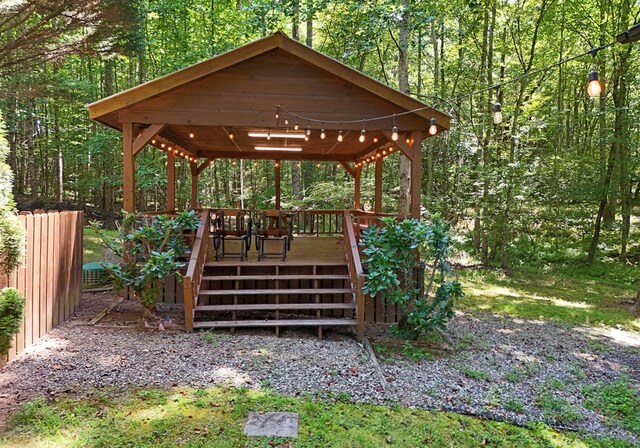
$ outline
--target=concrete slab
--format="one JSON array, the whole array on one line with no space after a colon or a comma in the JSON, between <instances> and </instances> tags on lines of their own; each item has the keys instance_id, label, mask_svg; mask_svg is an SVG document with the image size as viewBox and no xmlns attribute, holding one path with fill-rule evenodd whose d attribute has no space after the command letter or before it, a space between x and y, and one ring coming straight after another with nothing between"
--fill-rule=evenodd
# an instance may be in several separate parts
<instances>
[{"instance_id":1,"label":"concrete slab","mask_svg":"<svg viewBox=\"0 0 640 448\"><path fill-rule=\"evenodd\" d=\"M262 413L256 412L249 412L245 429L245 434L249 436L287 437L298 437L298 414L285 412L266 412Z\"/></svg>"}]
</instances>

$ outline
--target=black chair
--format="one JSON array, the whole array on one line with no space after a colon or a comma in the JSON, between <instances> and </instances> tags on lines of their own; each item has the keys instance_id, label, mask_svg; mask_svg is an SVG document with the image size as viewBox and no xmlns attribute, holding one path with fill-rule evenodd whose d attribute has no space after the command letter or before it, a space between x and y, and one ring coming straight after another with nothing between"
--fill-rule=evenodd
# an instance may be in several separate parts
<instances>
[{"instance_id":1,"label":"black chair","mask_svg":"<svg viewBox=\"0 0 640 448\"><path fill-rule=\"evenodd\" d=\"M292 230L291 223L285 213L279 211L273 214L263 211L260 219L256 219L255 228L255 239L256 249L258 253L258 261L270 256L278 256L285 262L287 251L291 248ZM282 252L265 252L265 245L267 241L282 241Z\"/></svg>"},{"instance_id":2,"label":"black chair","mask_svg":"<svg viewBox=\"0 0 640 448\"><path fill-rule=\"evenodd\" d=\"M242 262L247 256L248 251L251 247L251 237L253 225L253 221L251 217L244 212L239 210L235 212L235 217L224 212L224 210L219 210L212 221L213 230L212 231L216 261L226 256L239 256ZM240 241L241 248L240 252L227 252L225 246L225 241Z\"/></svg>"}]
</instances>

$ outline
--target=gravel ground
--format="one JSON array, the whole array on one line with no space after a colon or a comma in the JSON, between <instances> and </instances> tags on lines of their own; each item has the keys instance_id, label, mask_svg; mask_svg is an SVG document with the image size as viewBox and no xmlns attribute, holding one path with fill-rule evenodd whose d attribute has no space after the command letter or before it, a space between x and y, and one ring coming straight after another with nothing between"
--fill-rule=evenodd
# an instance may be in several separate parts
<instances>
[{"instance_id":1,"label":"gravel ground","mask_svg":"<svg viewBox=\"0 0 640 448\"><path fill-rule=\"evenodd\" d=\"M584 389L599 383L608 383L625 375L637 390L640 383L640 335L622 331L563 327L540 321L526 321L487 314L467 315L458 312L446 331L456 344L456 353L417 362L392 354L379 356L380 364L396 399L404 405L433 409L450 409L494 419L526 424L532 421L544 421L555 427L581 431L598 436L613 436L637 442L640 438L612 423L607 423L599 414L584 407Z\"/></svg>"},{"instance_id":2,"label":"gravel ground","mask_svg":"<svg viewBox=\"0 0 640 448\"><path fill-rule=\"evenodd\" d=\"M314 331L284 331L279 339L271 331L245 330L235 332L189 333L173 330L163 332L147 329L130 317L137 312L131 302L124 301L95 326L86 325L92 318L118 299L110 294L85 294L80 309L68 322L55 329L20 358L0 371L0 427L5 414L23 402L37 396L51 397L64 393L77 394L94 387L149 387L233 385L254 388L268 387L285 395L310 394L325 398L330 396L377 403L385 403L384 389L366 350L350 334L327 330L325 339L317 340ZM601 416L584 408L584 387L626 376L637 386L640 382L640 371L633 369L640 365L640 335L605 329L573 329L547 323L497 317L489 314L465 315L458 313L447 331L456 345L456 353L433 356L420 361L413 361L377 347L379 361L393 399L404 405L432 409L448 409L521 424L540 419L555 426L579 430L598 436L615 436L638 442L636 436L618 427L608 426ZM180 324L179 310L175 306L162 310ZM380 328L371 328L373 334L380 334ZM558 406L545 406L544 401Z\"/></svg>"}]
</instances>

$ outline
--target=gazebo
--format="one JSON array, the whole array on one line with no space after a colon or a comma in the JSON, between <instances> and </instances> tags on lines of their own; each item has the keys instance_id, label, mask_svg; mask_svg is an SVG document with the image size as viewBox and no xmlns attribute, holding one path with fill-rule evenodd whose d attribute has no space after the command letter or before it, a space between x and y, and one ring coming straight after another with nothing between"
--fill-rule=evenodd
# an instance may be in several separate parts
<instances>
[{"instance_id":1,"label":"gazebo","mask_svg":"<svg viewBox=\"0 0 640 448\"><path fill-rule=\"evenodd\" d=\"M360 180L362 167L368 163L375 163L375 189L374 212L382 211L382 171L385 157L400 150L411 162L410 217L420 216L421 154L423 140L449 129L450 116L375 80L280 33L275 34L88 105L89 117L123 133L123 184L124 210L135 212L135 156L148 144L167 154L167 211L175 210L175 160L180 156L189 162L192 179L190 207L197 208L198 176L217 159L274 159L276 197L275 208L280 210L280 160L329 161L339 163L355 178L354 210L360 209ZM200 288L205 278L226 276L207 276L209 229L201 230L197 236L185 284L185 308L187 328L193 325L193 310L198 308L198 297L205 291L229 289L222 278L213 280ZM358 275L362 273L355 238L346 234L354 228L344 221L342 230L351 291L344 294L346 303L357 294ZM275 310L277 316L281 310L314 309L319 320L328 308L293 308L284 306L279 296L288 295L276 282L273 307L261 306L255 310ZM310 287L298 295L316 296L315 304L325 303L319 287ZM235 314L247 310L235 299L224 310ZM201 326L243 326L210 324ZM364 322L362 310L357 320ZM270 266L267 259L260 266ZM243 275L239 267L235 274Z\"/></svg>"}]
</instances>

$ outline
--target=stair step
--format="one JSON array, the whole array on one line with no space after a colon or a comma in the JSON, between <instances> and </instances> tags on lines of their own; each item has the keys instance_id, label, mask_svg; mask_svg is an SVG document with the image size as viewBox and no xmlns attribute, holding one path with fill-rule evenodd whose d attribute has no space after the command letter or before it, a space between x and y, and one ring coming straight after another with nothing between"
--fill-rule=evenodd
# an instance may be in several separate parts
<instances>
[{"instance_id":1,"label":"stair step","mask_svg":"<svg viewBox=\"0 0 640 448\"><path fill-rule=\"evenodd\" d=\"M342 294L351 294L353 291L349 288L320 288L316 289L255 289L233 290L200 290L199 296L218 296L241 295L288 295L299 294L303 295Z\"/></svg>"},{"instance_id":2,"label":"stair step","mask_svg":"<svg viewBox=\"0 0 640 448\"><path fill-rule=\"evenodd\" d=\"M258 280L344 280L349 279L349 275L333 275L335 274L327 275L324 274L316 275L306 274L308 275L235 275L213 276L203 276L202 281L220 281L239 280L243 281Z\"/></svg>"},{"instance_id":3,"label":"stair step","mask_svg":"<svg viewBox=\"0 0 640 448\"><path fill-rule=\"evenodd\" d=\"M195 311L266 311L273 310L277 311L288 310L330 310L339 309L343 310L350 309L355 309L355 303L289 303L287 304L247 304L225 305L204 305L196 306Z\"/></svg>"},{"instance_id":4,"label":"stair step","mask_svg":"<svg viewBox=\"0 0 640 448\"><path fill-rule=\"evenodd\" d=\"M346 262L342 261L302 260L282 261L279 259L265 259L258 262L252 262L247 260L243 261L236 260L225 260L218 261L208 261L203 265L206 267L218 267L222 265L227 266L245 266L249 267L264 266L285 266L289 267L312 266L338 266L347 268L348 266ZM227 261L232 261L235 263L227 263Z\"/></svg>"},{"instance_id":5,"label":"stair step","mask_svg":"<svg viewBox=\"0 0 640 448\"><path fill-rule=\"evenodd\" d=\"M212 321L194 322L193 329L202 328L218 328L241 327L271 327L294 326L354 326L358 322L354 319L346 319L334 318L332 319L311 319L263 320L249 320L227 321Z\"/></svg>"}]
</instances>

